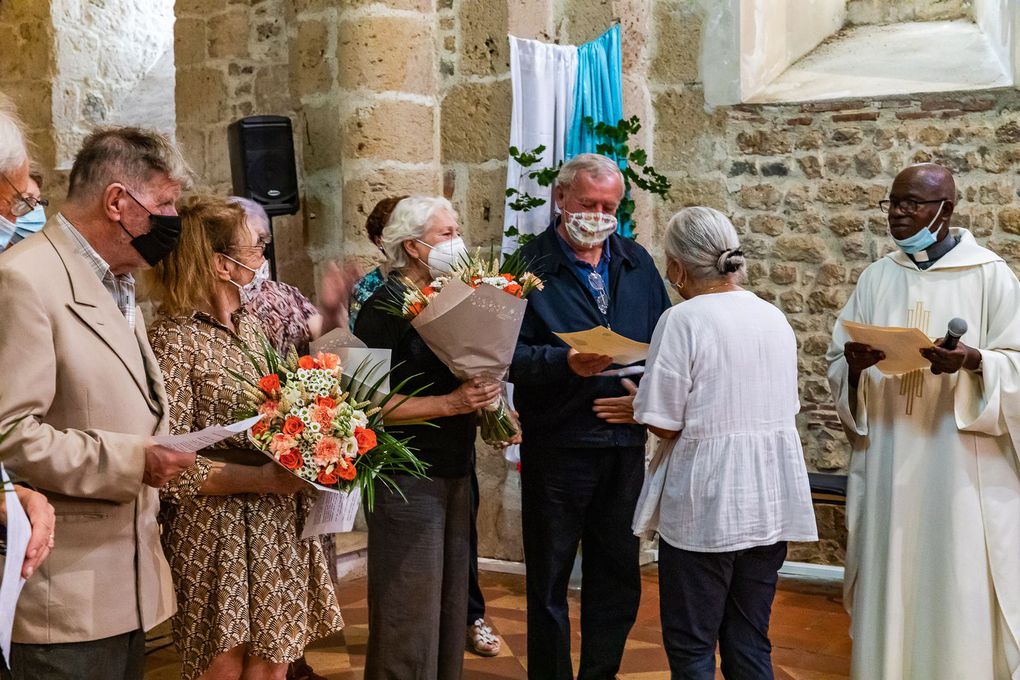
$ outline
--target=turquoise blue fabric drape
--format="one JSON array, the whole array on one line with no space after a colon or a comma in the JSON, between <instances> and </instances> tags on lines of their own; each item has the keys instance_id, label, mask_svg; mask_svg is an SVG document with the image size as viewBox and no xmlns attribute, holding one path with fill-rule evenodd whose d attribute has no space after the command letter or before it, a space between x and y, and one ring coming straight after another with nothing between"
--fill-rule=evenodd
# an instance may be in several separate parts
<instances>
[{"instance_id":1,"label":"turquoise blue fabric drape","mask_svg":"<svg viewBox=\"0 0 1020 680\"><path fill-rule=\"evenodd\" d=\"M582 123L585 117L591 117L596 124L600 122L615 125L623 118L621 44L620 26L616 25L594 40L578 47L578 67L574 90L574 109L567 136L565 148L565 158L569 159L580 153L594 153L599 142L594 132ZM626 236L631 236L632 224L619 225L619 234ZM617 159L623 168L626 159Z\"/></svg>"}]
</instances>

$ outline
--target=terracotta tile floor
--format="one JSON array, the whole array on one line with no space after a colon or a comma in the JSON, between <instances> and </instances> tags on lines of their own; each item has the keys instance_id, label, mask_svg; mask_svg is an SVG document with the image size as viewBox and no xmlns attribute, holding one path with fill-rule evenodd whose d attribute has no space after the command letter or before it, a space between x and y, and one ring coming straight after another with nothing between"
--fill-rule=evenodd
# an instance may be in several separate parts
<instances>
[{"instance_id":1,"label":"terracotta tile floor","mask_svg":"<svg viewBox=\"0 0 1020 680\"><path fill-rule=\"evenodd\" d=\"M773 656L777 680L835 680L848 677L850 652L847 617L841 605L839 584L821 584L783 579L777 594L772 621ZM503 652L496 658L481 658L465 653L465 680L526 680L526 642L524 576L482 572L481 582L487 601L487 617L504 640ZM338 592L347 627L342 633L314 644L308 651L309 662L316 671L332 680L361 680L367 639L366 579L359 579L343 585ZM643 595L638 620L629 638L619 678L623 680L669 680L668 666L662 646L658 612L657 572L653 565L643 571ZM145 680L171 680L179 677L179 666L173 648L169 647L149 654ZM570 601L576 666L580 637L578 629L578 596L572 592Z\"/></svg>"}]
</instances>

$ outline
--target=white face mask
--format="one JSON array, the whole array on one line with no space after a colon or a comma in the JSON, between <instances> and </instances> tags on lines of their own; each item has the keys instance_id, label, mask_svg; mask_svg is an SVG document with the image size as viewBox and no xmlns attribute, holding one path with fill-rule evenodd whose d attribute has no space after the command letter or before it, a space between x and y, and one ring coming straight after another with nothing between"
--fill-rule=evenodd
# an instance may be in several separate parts
<instances>
[{"instance_id":1,"label":"white face mask","mask_svg":"<svg viewBox=\"0 0 1020 680\"><path fill-rule=\"evenodd\" d=\"M617 220L615 216L599 212L581 212L577 213L565 212L564 224L568 235L573 242L582 247L591 248L599 246L617 229Z\"/></svg>"},{"instance_id":2,"label":"white face mask","mask_svg":"<svg viewBox=\"0 0 1020 680\"><path fill-rule=\"evenodd\" d=\"M249 283L242 285L237 283L232 280L231 281L238 289L240 298L240 302L242 306L249 304L259 292L263 284L270 279L270 265L268 260L264 260L258 269L254 269L229 256L224 254L225 257L243 268L253 273L253 278Z\"/></svg>"},{"instance_id":3,"label":"white face mask","mask_svg":"<svg viewBox=\"0 0 1020 680\"><path fill-rule=\"evenodd\" d=\"M459 265L463 263L467 255L467 249L461 237L456 237L433 246L418 239L417 242L430 248L426 266L435 274L449 274Z\"/></svg>"}]
</instances>

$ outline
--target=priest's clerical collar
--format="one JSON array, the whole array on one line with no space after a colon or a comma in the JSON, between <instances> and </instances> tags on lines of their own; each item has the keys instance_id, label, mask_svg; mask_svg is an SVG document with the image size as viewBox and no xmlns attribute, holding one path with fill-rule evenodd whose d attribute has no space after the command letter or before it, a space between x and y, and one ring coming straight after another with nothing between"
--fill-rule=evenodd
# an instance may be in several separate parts
<instances>
[{"instance_id":1,"label":"priest's clerical collar","mask_svg":"<svg viewBox=\"0 0 1020 680\"><path fill-rule=\"evenodd\" d=\"M958 239L951 234L947 234L947 236L925 250L912 254L907 255L921 271L930 267L942 257L953 249L958 244Z\"/></svg>"}]
</instances>

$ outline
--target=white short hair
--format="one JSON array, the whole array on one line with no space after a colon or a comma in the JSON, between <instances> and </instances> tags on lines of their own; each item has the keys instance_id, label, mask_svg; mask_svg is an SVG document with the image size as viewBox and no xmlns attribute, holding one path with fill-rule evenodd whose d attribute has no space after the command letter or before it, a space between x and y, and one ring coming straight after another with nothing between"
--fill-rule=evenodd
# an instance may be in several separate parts
<instances>
[{"instance_id":1,"label":"white short hair","mask_svg":"<svg viewBox=\"0 0 1020 680\"><path fill-rule=\"evenodd\" d=\"M583 173L592 178L599 178L612 175L619 178L621 185L621 196L625 186L623 173L616 162L604 155L591 153L583 153L575 156L565 163L559 170L556 181L557 185L567 190L575 181L578 173Z\"/></svg>"},{"instance_id":2,"label":"white short hair","mask_svg":"<svg viewBox=\"0 0 1020 680\"><path fill-rule=\"evenodd\" d=\"M263 206L250 198L237 196L232 196L228 198L228 203L236 205L240 207L244 210L248 226L257 230L255 223L264 227L263 231L269 232L271 228L270 225L270 219Z\"/></svg>"},{"instance_id":3,"label":"white short hair","mask_svg":"<svg viewBox=\"0 0 1020 680\"><path fill-rule=\"evenodd\" d=\"M664 249L669 258L680 263L691 277L701 280L718 279L732 273L738 273L740 281L746 277L746 260L740 248L739 237L729 218L717 210L706 207L687 207L676 213L669 221L665 237Z\"/></svg>"},{"instance_id":4,"label":"white short hair","mask_svg":"<svg viewBox=\"0 0 1020 680\"><path fill-rule=\"evenodd\" d=\"M436 213L443 211L447 212L456 220L457 214L452 205L447 199L441 197L411 196L400 201L393 210L381 235L382 247L386 255L388 268L398 269L409 265L409 258L402 244L408 240L417 240L423 237Z\"/></svg>"},{"instance_id":5,"label":"white short hair","mask_svg":"<svg viewBox=\"0 0 1020 680\"><path fill-rule=\"evenodd\" d=\"M13 106L7 98L0 95L0 172L7 173L14 172L28 161L28 151L21 123L16 114Z\"/></svg>"}]
</instances>

